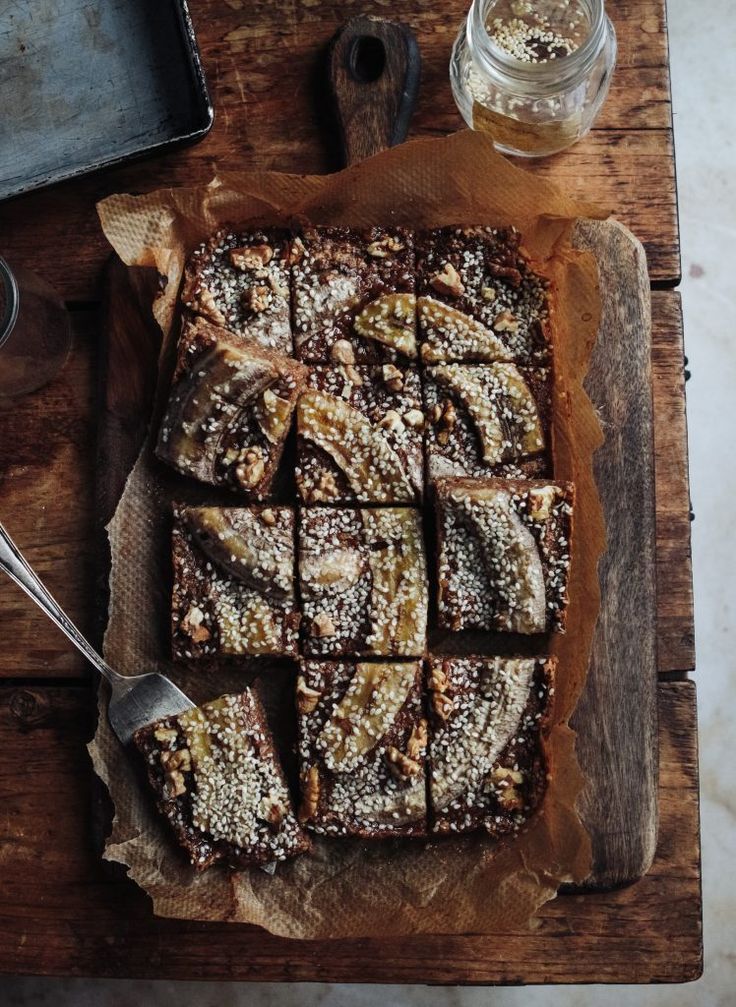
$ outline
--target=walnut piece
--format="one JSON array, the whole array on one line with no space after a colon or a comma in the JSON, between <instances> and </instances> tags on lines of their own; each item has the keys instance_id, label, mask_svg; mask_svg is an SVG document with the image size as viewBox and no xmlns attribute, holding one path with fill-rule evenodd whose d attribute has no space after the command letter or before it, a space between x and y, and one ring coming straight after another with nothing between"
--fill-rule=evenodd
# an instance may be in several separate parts
<instances>
[{"instance_id":1,"label":"walnut piece","mask_svg":"<svg viewBox=\"0 0 736 1007\"><path fill-rule=\"evenodd\" d=\"M202 287L198 291L192 303L193 308L198 311L217 325L225 325L226 319L224 315L217 306L214 295L208 288Z\"/></svg>"},{"instance_id":2,"label":"walnut piece","mask_svg":"<svg viewBox=\"0 0 736 1007\"><path fill-rule=\"evenodd\" d=\"M317 809L319 798L320 789L319 772L317 766L311 766L304 777L303 794L298 816L300 821L304 822L313 817Z\"/></svg>"},{"instance_id":3,"label":"walnut piece","mask_svg":"<svg viewBox=\"0 0 736 1007\"><path fill-rule=\"evenodd\" d=\"M362 386L364 382L362 377L355 367L351 363L344 366L346 378L354 385L358 387Z\"/></svg>"},{"instance_id":4,"label":"walnut piece","mask_svg":"<svg viewBox=\"0 0 736 1007\"><path fill-rule=\"evenodd\" d=\"M211 638L211 633L204 624L205 613L197 606L193 604L189 609L181 623L181 629L194 643L201 643L205 642Z\"/></svg>"},{"instance_id":5,"label":"walnut piece","mask_svg":"<svg viewBox=\"0 0 736 1007\"><path fill-rule=\"evenodd\" d=\"M529 514L533 521L544 521L549 518L556 498L556 490L554 486L546 486L544 487L534 488L529 491Z\"/></svg>"},{"instance_id":6,"label":"walnut piece","mask_svg":"<svg viewBox=\"0 0 736 1007\"><path fill-rule=\"evenodd\" d=\"M449 400L445 400L442 405L441 412L437 425L438 427L437 440L440 445L447 445L450 435L456 424L457 420L457 414L453 403Z\"/></svg>"},{"instance_id":7,"label":"walnut piece","mask_svg":"<svg viewBox=\"0 0 736 1007\"><path fill-rule=\"evenodd\" d=\"M405 429L403 420L396 410L389 409L381 419L377 425L383 429L387 429L395 433L400 433Z\"/></svg>"},{"instance_id":8,"label":"walnut piece","mask_svg":"<svg viewBox=\"0 0 736 1007\"><path fill-rule=\"evenodd\" d=\"M387 237L377 240L369 244L367 248L368 255L375 258L387 258L392 254L401 251L405 246L399 239L393 236L387 236Z\"/></svg>"},{"instance_id":9,"label":"walnut piece","mask_svg":"<svg viewBox=\"0 0 736 1007\"><path fill-rule=\"evenodd\" d=\"M391 363L382 366L382 379L387 388L392 391L397 392L402 390L404 385L404 378L401 371Z\"/></svg>"},{"instance_id":10,"label":"walnut piece","mask_svg":"<svg viewBox=\"0 0 736 1007\"><path fill-rule=\"evenodd\" d=\"M169 744L176 740L178 734L177 729L160 726L154 729L154 738L161 743Z\"/></svg>"},{"instance_id":11,"label":"walnut piece","mask_svg":"<svg viewBox=\"0 0 736 1007\"><path fill-rule=\"evenodd\" d=\"M286 255L286 259L287 265L297 265L303 258L306 250L301 238L296 237L289 243Z\"/></svg>"},{"instance_id":12,"label":"walnut piece","mask_svg":"<svg viewBox=\"0 0 736 1007\"><path fill-rule=\"evenodd\" d=\"M265 462L261 450L257 447L247 448L244 453L242 462L236 466L235 473L235 477L241 487L245 489L254 489L263 477L265 470Z\"/></svg>"},{"instance_id":13,"label":"walnut piece","mask_svg":"<svg viewBox=\"0 0 736 1007\"><path fill-rule=\"evenodd\" d=\"M329 471L323 471L320 476L317 485L311 489L309 496L310 502L317 502L335 499L338 494L338 486L334 474Z\"/></svg>"},{"instance_id":14,"label":"walnut piece","mask_svg":"<svg viewBox=\"0 0 736 1007\"><path fill-rule=\"evenodd\" d=\"M457 271L451 263L447 262L444 265L442 270L434 275L430 280L430 284L435 291L441 294L457 297L461 296L465 292L465 288Z\"/></svg>"},{"instance_id":15,"label":"walnut piece","mask_svg":"<svg viewBox=\"0 0 736 1007\"><path fill-rule=\"evenodd\" d=\"M433 711L440 721L446 722L454 707L453 700L443 692L433 692L431 702Z\"/></svg>"},{"instance_id":16,"label":"walnut piece","mask_svg":"<svg viewBox=\"0 0 736 1007\"><path fill-rule=\"evenodd\" d=\"M260 512L260 518L263 523L272 528L276 523L277 518L275 512L269 508L267 508Z\"/></svg>"},{"instance_id":17,"label":"walnut piece","mask_svg":"<svg viewBox=\"0 0 736 1007\"><path fill-rule=\"evenodd\" d=\"M414 408L406 412L403 416L403 422L407 425L413 428L420 429L424 426L425 419L424 414L421 410Z\"/></svg>"},{"instance_id":18,"label":"walnut piece","mask_svg":"<svg viewBox=\"0 0 736 1007\"><path fill-rule=\"evenodd\" d=\"M326 612L321 612L316 615L312 621L311 631L311 635L319 638L323 638L335 635L336 629L334 622Z\"/></svg>"},{"instance_id":19,"label":"walnut piece","mask_svg":"<svg viewBox=\"0 0 736 1007\"><path fill-rule=\"evenodd\" d=\"M481 289L481 295L483 300L487 302L491 302L495 301L496 297L496 291L494 288L487 286L483 286Z\"/></svg>"},{"instance_id":20,"label":"walnut piece","mask_svg":"<svg viewBox=\"0 0 736 1007\"><path fill-rule=\"evenodd\" d=\"M416 759L422 755L426 749L428 737L428 726L426 718L421 718L413 729L407 744L407 756L412 759Z\"/></svg>"},{"instance_id":21,"label":"walnut piece","mask_svg":"<svg viewBox=\"0 0 736 1007\"><path fill-rule=\"evenodd\" d=\"M519 322L510 311L504 310L497 315L492 324L493 329L498 332L505 331L514 333L518 332L519 326Z\"/></svg>"},{"instance_id":22,"label":"walnut piece","mask_svg":"<svg viewBox=\"0 0 736 1007\"><path fill-rule=\"evenodd\" d=\"M347 340L341 339L334 343L330 350L330 357L333 362L344 364L355 364L355 357L353 347Z\"/></svg>"},{"instance_id":23,"label":"walnut piece","mask_svg":"<svg viewBox=\"0 0 736 1007\"><path fill-rule=\"evenodd\" d=\"M394 746L389 746L385 752L385 756L389 770L396 780L405 782L422 772L422 767L421 763L403 753Z\"/></svg>"},{"instance_id":24,"label":"walnut piece","mask_svg":"<svg viewBox=\"0 0 736 1007\"><path fill-rule=\"evenodd\" d=\"M524 777L522 773L507 767L495 767L490 774L490 780L499 805L506 811L517 811L522 809L524 805L523 797L516 787L524 782Z\"/></svg>"},{"instance_id":25,"label":"walnut piece","mask_svg":"<svg viewBox=\"0 0 736 1007\"><path fill-rule=\"evenodd\" d=\"M274 253L273 249L267 244L254 245L231 249L229 255L231 263L234 267L243 270L256 270L261 269L267 265L273 257Z\"/></svg>"},{"instance_id":26,"label":"walnut piece","mask_svg":"<svg viewBox=\"0 0 736 1007\"><path fill-rule=\"evenodd\" d=\"M242 299L243 304L246 309L256 314L263 312L268 308L272 300L272 292L269 287L261 285L253 285L243 292Z\"/></svg>"},{"instance_id":27,"label":"walnut piece","mask_svg":"<svg viewBox=\"0 0 736 1007\"><path fill-rule=\"evenodd\" d=\"M183 748L175 751L161 752L160 756L169 797L175 798L186 792L183 773L191 771L192 767L189 749Z\"/></svg>"},{"instance_id":28,"label":"walnut piece","mask_svg":"<svg viewBox=\"0 0 736 1007\"><path fill-rule=\"evenodd\" d=\"M320 691L307 686L306 682L303 677L299 676L297 680L296 694L297 696L297 709L300 714L308 714L314 711L317 706L322 695Z\"/></svg>"}]
</instances>

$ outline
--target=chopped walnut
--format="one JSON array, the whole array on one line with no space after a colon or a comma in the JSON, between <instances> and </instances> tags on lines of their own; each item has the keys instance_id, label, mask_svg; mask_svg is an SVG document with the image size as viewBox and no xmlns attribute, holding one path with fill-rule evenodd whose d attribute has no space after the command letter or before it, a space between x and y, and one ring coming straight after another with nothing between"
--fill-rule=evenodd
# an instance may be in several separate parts
<instances>
[{"instance_id":1,"label":"chopped walnut","mask_svg":"<svg viewBox=\"0 0 736 1007\"><path fill-rule=\"evenodd\" d=\"M419 429L424 426L425 419L424 414L421 410L414 408L406 412L403 416L404 423L410 427Z\"/></svg>"},{"instance_id":2,"label":"chopped walnut","mask_svg":"<svg viewBox=\"0 0 736 1007\"><path fill-rule=\"evenodd\" d=\"M243 460L235 469L235 477L241 487L245 489L252 489L257 486L260 481L263 477L265 470L265 462L261 450L256 447L247 449L244 453Z\"/></svg>"},{"instance_id":3,"label":"chopped walnut","mask_svg":"<svg viewBox=\"0 0 736 1007\"><path fill-rule=\"evenodd\" d=\"M217 306L214 296L208 288L202 286L197 293L191 305L203 315L216 324L221 325L225 325L226 319L224 315Z\"/></svg>"},{"instance_id":4,"label":"chopped walnut","mask_svg":"<svg viewBox=\"0 0 736 1007\"><path fill-rule=\"evenodd\" d=\"M443 409L441 403L436 403L433 407L430 414L430 419L433 424L437 424L442 416Z\"/></svg>"},{"instance_id":5,"label":"chopped walnut","mask_svg":"<svg viewBox=\"0 0 736 1007\"><path fill-rule=\"evenodd\" d=\"M400 433L405 429L403 420L396 410L389 409L381 419L377 425L383 429L387 429L395 433Z\"/></svg>"},{"instance_id":6,"label":"chopped walnut","mask_svg":"<svg viewBox=\"0 0 736 1007\"><path fill-rule=\"evenodd\" d=\"M483 299L488 302L493 302L496 298L496 291L494 288L487 286L483 286L481 289L481 295Z\"/></svg>"},{"instance_id":7,"label":"chopped walnut","mask_svg":"<svg viewBox=\"0 0 736 1007\"><path fill-rule=\"evenodd\" d=\"M517 787L524 782L524 777L521 772L505 767L495 767L490 774L490 781L499 804L505 811L515 811L522 810L524 803L523 798Z\"/></svg>"},{"instance_id":8,"label":"chopped walnut","mask_svg":"<svg viewBox=\"0 0 736 1007\"><path fill-rule=\"evenodd\" d=\"M402 390L404 385L404 378L401 371L391 363L382 366L382 379L385 385L392 391L397 392Z\"/></svg>"},{"instance_id":9,"label":"chopped walnut","mask_svg":"<svg viewBox=\"0 0 736 1007\"><path fill-rule=\"evenodd\" d=\"M537 521L544 521L549 518L556 498L556 490L554 486L546 486L529 490L529 514L532 520Z\"/></svg>"},{"instance_id":10,"label":"chopped walnut","mask_svg":"<svg viewBox=\"0 0 736 1007\"><path fill-rule=\"evenodd\" d=\"M446 674L441 667L432 667L429 678L429 688L436 692L443 692L447 690L449 683L449 681Z\"/></svg>"},{"instance_id":11,"label":"chopped walnut","mask_svg":"<svg viewBox=\"0 0 736 1007\"><path fill-rule=\"evenodd\" d=\"M273 257L274 253L273 249L267 244L255 245L231 249L229 254L231 263L234 267L243 270L254 270L261 269L269 263Z\"/></svg>"},{"instance_id":12,"label":"chopped walnut","mask_svg":"<svg viewBox=\"0 0 736 1007\"><path fill-rule=\"evenodd\" d=\"M401 251L405 246L399 239L393 236L388 236L368 244L367 253L371 256L377 258L385 258L394 253Z\"/></svg>"},{"instance_id":13,"label":"chopped walnut","mask_svg":"<svg viewBox=\"0 0 736 1007\"><path fill-rule=\"evenodd\" d=\"M319 638L323 638L335 635L336 629L334 622L326 612L321 612L316 615L312 621L311 631L311 635Z\"/></svg>"},{"instance_id":14,"label":"chopped walnut","mask_svg":"<svg viewBox=\"0 0 736 1007\"><path fill-rule=\"evenodd\" d=\"M403 753L394 746L389 746L385 752L385 756L389 770L396 780L405 782L422 772L422 767L421 763Z\"/></svg>"},{"instance_id":15,"label":"chopped walnut","mask_svg":"<svg viewBox=\"0 0 736 1007\"><path fill-rule=\"evenodd\" d=\"M493 322L493 329L498 332L507 331L514 333L518 331L519 327L519 322L510 311L504 310L497 315Z\"/></svg>"},{"instance_id":16,"label":"chopped walnut","mask_svg":"<svg viewBox=\"0 0 736 1007\"><path fill-rule=\"evenodd\" d=\"M255 285L250 287L243 292L242 299L243 305L250 311L254 313L260 313L265 311L269 306L272 300L272 292L269 287L261 285Z\"/></svg>"},{"instance_id":17,"label":"chopped walnut","mask_svg":"<svg viewBox=\"0 0 736 1007\"><path fill-rule=\"evenodd\" d=\"M263 523L272 528L276 523L277 519L275 512L269 508L267 508L260 512L260 518Z\"/></svg>"},{"instance_id":18,"label":"chopped walnut","mask_svg":"<svg viewBox=\"0 0 736 1007\"><path fill-rule=\"evenodd\" d=\"M316 812L318 805L320 789L319 772L317 766L311 766L304 777L303 792L298 818L303 823L313 817Z\"/></svg>"},{"instance_id":19,"label":"chopped walnut","mask_svg":"<svg viewBox=\"0 0 736 1007\"><path fill-rule=\"evenodd\" d=\"M330 357L333 362L344 364L355 364L355 357L353 347L347 340L341 339L334 343L330 350Z\"/></svg>"},{"instance_id":20,"label":"chopped walnut","mask_svg":"<svg viewBox=\"0 0 736 1007\"><path fill-rule=\"evenodd\" d=\"M183 773L191 771L192 767L189 749L183 748L175 751L161 752L160 756L169 796L174 798L186 793L186 788Z\"/></svg>"},{"instance_id":21,"label":"chopped walnut","mask_svg":"<svg viewBox=\"0 0 736 1007\"><path fill-rule=\"evenodd\" d=\"M338 494L338 486L334 474L329 471L323 471L316 486L312 488L309 494L310 502L317 502L335 499Z\"/></svg>"},{"instance_id":22,"label":"chopped walnut","mask_svg":"<svg viewBox=\"0 0 736 1007\"><path fill-rule=\"evenodd\" d=\"M437 425L438 427L437 440L440 445L447 445L450 435L456 424L457 420L457 414L453 404L450 400L445 400L442 405L441 412Z\"/></svg>"},{"instance_id":23,"label":"chopped walnut","mask_svg":"<svg viewBox=\"0 0 736 1007\"><path fill-rule=\"evenodd\" d=\"M428 727L426 718L421 718L413 729L407 744L407 754L410 758L415 759L421 756L426 749L428 737Z\"/></svg>"},{"instance_id":24,"label":"chopped walnut","mask_svg":"<svg viewBox=\"0 0 736 1007\"><path fill-rule=\"evenodd\" d=\"M159 726L154 731L154 738L161 743L170 744L176 740L178 733L176 729Z\"/></svg>"},{"instance_id":25,"label":"chopped walnut","mask_svg":"<svg viewBox=\"0 0 736 1007\"><path fill-rule=\"evenodd\" d=\"M362 376L352 364L347 364L345 367L345 374L352 384L358 387L362 386L364 383Z\"/></svg>"},{"instance_id":26,"label":"chopped walnut","mask_svg":"<svg viewBox=\"0 0 736 1007\"><path fill-rule=\"evenodd\" d=\"M259 809L259 817L266 821L272 831L278 832L286 814L286 807L270 794L261 801Z\"/></svg>"},{"instance_id":27,"label":"chopped walnut","mask_svg":"<svg viewBox=\"0 0 736 1007\"><path fill-rule=\"evenodd\" d=\"M286 257L287 265L295 265L299 263L304 256L306 250L301 238L296 237L289 244Z\"/></svg>"},{"instance_id":28,"label":"chopped walnut","mask_svg":"<svg viewBox=\"0 0 736 1007\"><path fill-rule=\"evenodd\" d=\"M461 278L454 266L449 262L444 264L443 269L430 278L430 284L435 291L442 294L457 297L461 296L465 291Z\"/></svg>"},{"instance_id":29,"label":"chopped walnut","mask_svg":"<svg viewBox=\"0 0 736 1007\"><path fill-rule=\"evenodd\" d=\"M312 688L307 685L303 677L299 676L296 689L297 701L297 709L300 714L308 714L314 711L317 706L322 695L320 691Z\"/></svg>"},{"instance_id":30,"label":"chopped walnut","mask_svg":"<svg viewBox=\"0 0 736 1007\"><path fill-rule=\"evenodd\" d=\"M189 609L181 623L181 630L188 635L193 642L197 643L201 643L205 642L211 638L211 633L204 624L205 613L197 606L193 604Z\"/></svg>"},{"instance_id":31,"label":"chopped walnut","mask_svg":"<svg viewBox=\"0 0 736 1007\"><path fill-rule=\"evenodd\" d=\"M441 692L433 692L431 700L432 708L436 716L443 722L447 720L454 707L452 698Z\"/></svg>"}]
</instances>

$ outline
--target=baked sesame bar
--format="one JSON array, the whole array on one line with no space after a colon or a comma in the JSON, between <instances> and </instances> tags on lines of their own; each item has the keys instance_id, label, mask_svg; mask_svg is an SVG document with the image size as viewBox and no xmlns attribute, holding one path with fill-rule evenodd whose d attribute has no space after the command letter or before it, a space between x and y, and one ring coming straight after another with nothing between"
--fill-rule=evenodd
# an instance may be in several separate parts
<instances>
[{"instance_id":1,"label":"baked sesame bar","mask_svg":"<svg viewBox=\"0 0 736 1007\"><path fill-rule=\"evenodd\" d=\"M159 811L164 816L194 867L200 872L220 860L237 869L285 860L307 851L311 844L297 822L260 699L250 688L240 695L226 695L183 714L164 718L137 731L133 741L145 759L150 784L155 794Z\"/></svg>"},{"instance_id":2,"label":"baked sesame bar","mask_svg":"<svg viewBox=\"0 0 736 1007\"><path fill-rule=\"evenodd\" d=\"M507 361L528 367L545 366L549 361L549 281L534 271L528 258L520 248L521 236L514 228L466 227L447 227L417 232L416 270L417 314L422 359L427 363Z\"/></svg>"},{"instance_id":3,"label":"baked sesame bar","mask_svg":"<svg viewBox=\"0 0 736 1007\"><path fill-rule=\"evenodd\" d=\"M375 655L417 657L425 653L428 595L426 563L420 514L409 508L351 509L343 508L311 507L300 509L299 548L298 559L303 618L302 627L302 651L305 655L326 657Z\"/></svg>"},{"instance_id":4,"label":"baked sesame bar","mask_svg":"<svg viewBox=\"0 0 736 1007\"><path fill-rule=\"evenodd\" d=\"M408 361L416 359L416 321L415 316L414 241L412 232L401 228L336 228L314 227L306 230L292 242L292 278L295 351L298 359L311 363L339 363L343 364Z\"/></svg>"},{"instance_id":5,"label":"baked sesame bar","mask_svg":"<svg viewBox=\"0 0 736 1007\"><path fill-rule=\"evenodd\" d=\"M421 500L423 489L423 434L424 418L420 380L416 369L400 369L391 363L382 366L346 365L313 367L308 380L308 389L300 397L297 409L297 458L296 481L301 499L305 502L417 503Z\"/></svg>"},{"instance_id":6,"label":"baked sesame bar","mask_svg":"<svg viewBox=\"0 0 736 1007\"><path fill-rule=\"evenodd\" d=\"M467 657L463 658L432 658L429 667L428 685L429 707L429 773L430 831L439 834L456 834L483 828L494 838L518 831L541 801L546 788L547 770L540 737L552 696L556 658Z\"/></svg>"},{"instance_id":7,"label":"baked sesame bar","mask_svg":"<svg viewBox=\"0 0 736 1007\"><path fill-rule=\"evenodd\" d=\"M423 386L425 411L427 417L426 444L428 481L450 476L532 478L551 475L550 457L551 373L549 369L528 370L509 363L453 364L436 365L425 369Z\"/></svg>"},{"instance_id":8,"label":"baked sesame bar","mask_svg":"<svg viewBox=\"0 0 736 1007\"><path fill-rule=\"evenodd\" d=\"M182 473L208 484L226 486L253 499L264 499L269 493L289 429L298 394L306 381L307 369L290 358L266 349L198 318L184 323L179 346L179 359L169 400L160 430L156 451L158 457Z\"/></svg>"},{"instance_id":9,"label":"baked sesame bar","mask_svg":"<svg viewBox=\"0 0 736 1007\"><path fill-rule=\"evenodd\" d=\"M237 508L203 507L181 507L175 513L172 541L173 575L172 612L172 650L175 659L192 659L217 656L297 655L300 618L295 588L294 512L290 507L253 507Z\"/></svg>"},{"instance_id":10,"label":"baked sesame bar","mask_svg":"<svg viewBox=\"0 0 736 1007\"><path fill-rule=\"evenodd\" d=\"M568 599L567 592L573 500L572 484L533 480L471 479L449 478L436 481L438 552L438 621L441 628L453 630L472 629L533 634L551 631L564 632Z\"/></svg>"},{"instance_id":11,"label":"baked sesame bar","mask_svg":"<svg viewBox=\"0 0 736 1007\"><path fill-rule=\"evenodd\" d=\"M312 831L332 836L359 836L367 838L426 835L426 802L425 765L427 726L422 707L422 672L420 662L367 663L303 661L297 687L301 799L298 819Z\"/></svg>"},{"instance_id":12,"label":"baked sesame bar","mask_svg":"<svg viewBox=\"0 0 736 1007\"><path fill-rule=\"evenodd\" d=\"M201 244L192 254L187 264L181 298L186 308L216 325L232 330L267 348L289 355L293 351L290 314L289 237L287 231L272 228L243 230L224 228Z\"/></svg>"}]
</instances>

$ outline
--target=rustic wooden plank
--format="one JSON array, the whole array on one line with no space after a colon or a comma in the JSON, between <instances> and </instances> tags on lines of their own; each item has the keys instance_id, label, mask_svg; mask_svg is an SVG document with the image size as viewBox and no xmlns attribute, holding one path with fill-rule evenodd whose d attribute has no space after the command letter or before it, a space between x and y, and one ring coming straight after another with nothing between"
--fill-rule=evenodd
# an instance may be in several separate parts
<instances>
[{"instance_id":1,"label":"rustic wooden plank","mask_svg":"<svg viewBox=\"0 0 736 1007\"><path fill-rule=\"evenodd\" d=\"M652 349L652 371L655 402L655 441L657 516L657 555L658 579L661 589L658 593L658 665L660 671L690 670L695 668L695 653L690 511L682 310L679 293L653 292L653 314L657 318Z\"/></svg>"},{"instance_id":2,"label":"rustic wooden plank","mask_svg":"<svg viewBox=\"0 0 736 1007\"><path fill-rule=\"evenodd\" d=\"M147 898L116 870L101 864L94 842L94 820L100 814L84 744L92 729L91 692L73 687L26 690L0 684L0 791L4 811L3 884L0 893L0 972L189 979L463 983L680 982L698 977L702 964L695 687L692 683L664 683L659 686L660 740L660 840L651 873L634 885L612 892L560 897L543 909L538 930L492 938L481 936L421 936L381 941L296 942L275 937L250 926L157 920L151 916Z\"/></svg>"},{"instance_id":3,"label":"rustic wooden plank","mask_svg":"<svg viewBox=\"0 0 736 1007\"><path fill-rule=\"evenodd\" d=\"M592 839L593 866L585 888L606 888L640 878L650 867L656 844L657 819L656 624L656 558L650 290L643 248L630 232L609 222L579 221L574 232L574 245L592 251L598 263L601 295L601 321L599 335L592 352L585 387L599 417L605 439L592 461L606 526L608 546L598 565L602 601L593 640L587 681L573 718L580 760L588 780L579 802L581 816Z\"/></svg>"},{"instance_id":4,"label":"rustic wooden plank","mask_svg":"<svg viewBox=\"0 0 736 1007\"><path fill-rule=\"evenodd\" d=\"M223 4L215 0L196 0L191 6L218 117L211 133L198 147L167 154L154 160L107 171L2 205L0 216L4 253L10 260L36 268L70 300L91 300L99 295L99 280L108 249L100 233L93 206L97 200L115 191L144 192L161 186L201 184L212 178L215 168L262 168L302 172L323 172L338 167L327 91L321 73L324 49L336 28L349 16L366 12L362 0L297 4L268 0ZM575 193L608 206L646 245L652 280L674 285L680 272L664 10L664 0L647 0L640 4L620 1L608 5L619 35L619 62L609 98L593 133L569 151L533 167L559 179ZM442 135L463 125L451 96L448 69L450 47L467 8L467 0L451 0L439 10L431 0L395 0L388 11L382 6L376 11L407 22L415 29L422 54L422 83L411 136ZM65 235L74 235L75 255L58 255Z\"/></svg>"}]
</instances>

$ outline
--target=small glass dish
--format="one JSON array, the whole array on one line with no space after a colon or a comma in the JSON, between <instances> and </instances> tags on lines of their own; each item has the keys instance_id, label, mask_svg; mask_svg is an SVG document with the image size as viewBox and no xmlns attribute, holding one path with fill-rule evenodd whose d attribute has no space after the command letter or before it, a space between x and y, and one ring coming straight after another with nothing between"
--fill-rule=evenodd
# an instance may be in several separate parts
<instances>
[{"instance_id":1,"label":"small glass dish","mask_svg":"<svg viewBox=\"0 0 736 1007\"><path fill-rule=\"evenodd\" d=\"M71 345L71 327L68 313L63 302L53 288L33 272L23 269L11 269L4 259L0 257L0 397L16 396L34 391L46 384L57 374L67 360Z\"/></svg>"},{"instance_id":2,"label":"small glass dish","mask_svg":"<svg viewBox=\"0 0 736 1007\"><path fill-rule=\"evenodd\" d=\"M451 83L456 103L469 127L490 133L498 150L524 157L543 157L570 147L589 130L608 92L616 57L616 34L600 0L475 0L453 46L450 68Z\"/></svg>"}]
</instances>

